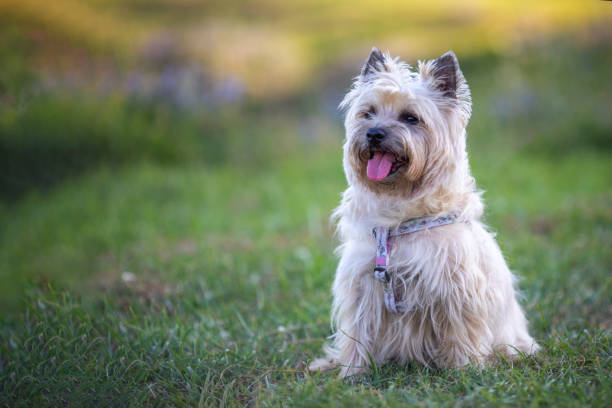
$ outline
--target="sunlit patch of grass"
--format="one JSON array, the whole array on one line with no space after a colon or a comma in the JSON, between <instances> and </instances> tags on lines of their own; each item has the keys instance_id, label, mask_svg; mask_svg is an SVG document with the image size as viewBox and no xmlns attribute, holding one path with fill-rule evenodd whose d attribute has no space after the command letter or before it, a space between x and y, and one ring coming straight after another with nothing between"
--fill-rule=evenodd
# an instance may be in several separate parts
<instances>
[{"instance_id":1,"label":"sunlit patch of grass","mask_svg":"<svg viewBox=\"0 0 612 408\"><path fill-rule=\"evenodd\" d=\"M46 7L38 1L34 0L15 1L11 0L3 0L0 4L0 9L3 13L3 20L11 19L23 23L27 26L45 29L64 36L73 41L88 44L105 49L112 49L118 53L134 53L141 44L147 31L152 28L135 19L127 21L117 14L111 12L101 4L96 8L83 2L68 0L59 0L54 2L52 6Z\"/></svg>"},{"instance_id":2,"label":"sunlit patch of grass","mask_svg":"<svg viewBox=\"0 0 612 408\"><path fill-rule=\"evenodd\" d=\"M108 51L131 60L136 60L157 47L170 44L171 53L206 66L215 80L239 80L251 95L262 97L287 95L306 86L319 70L338 61L363 59L362 54L374 45L411 59L433 57L451 48L461 55L473 55L484 52L507 53L526 42L560 32L573 32L584 38L584 27L599 22L604 25L609 17L604 2L584 2L577 0L525 2L471 0L460 5L448 0L421 2L394 1L381 3L363 0L355 1L297 1L287 2L275 0L234 2L220 1L197 2L189 0L175 1L142 1L138 0L103 2L92 0L81 2L70 0L57 0L52 7L42 7L37 0L5 0L0 5L5 14L2 18L20 21L28 29L43 29L67 38L72 42Z\"/></svg>"}]
</instances>

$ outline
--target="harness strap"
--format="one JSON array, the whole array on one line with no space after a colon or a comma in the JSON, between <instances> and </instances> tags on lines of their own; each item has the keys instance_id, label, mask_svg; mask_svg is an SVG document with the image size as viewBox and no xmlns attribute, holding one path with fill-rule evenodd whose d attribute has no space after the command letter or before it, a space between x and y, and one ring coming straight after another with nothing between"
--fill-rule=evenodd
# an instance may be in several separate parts
<instances>
[{"instance_id":1,"label":"harness strap","mask_svg":"<svg viewBox=\"0 0 612 408\"><path fill-rule=\"evenodd\" d=\"M455 214L450 214L440 217L424 217L412 219L401 223L398 227L392 230L386 227L374 227L373 232L376 243L376 255L374 273L374 278L382 283L385 306L391 313L398 314L403 312L402 308L397 304L393 281L387 269L389 258L389 253L391 248L392 238L401 235L405 235L422 230L428 229L450 224L456 222L459 217Z\"/></svg>"}]
</instances>

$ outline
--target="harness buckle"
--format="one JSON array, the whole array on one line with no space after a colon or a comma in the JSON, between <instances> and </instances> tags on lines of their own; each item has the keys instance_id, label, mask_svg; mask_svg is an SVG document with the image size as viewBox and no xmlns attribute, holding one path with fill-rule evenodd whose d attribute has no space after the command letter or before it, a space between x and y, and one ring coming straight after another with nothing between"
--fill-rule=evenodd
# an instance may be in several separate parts
<instances>
[{"instance_id":1,"label":"harness buckle","mask_svg":"<svg viewBox=\"0 0 612 408\"><path fill-rule=\"evenodd\" d=\"M381 282L386 283L390 281L390 277L385 266L377 265L374 269L374 275L377 280Z\"/></svg>"}]
</instances>

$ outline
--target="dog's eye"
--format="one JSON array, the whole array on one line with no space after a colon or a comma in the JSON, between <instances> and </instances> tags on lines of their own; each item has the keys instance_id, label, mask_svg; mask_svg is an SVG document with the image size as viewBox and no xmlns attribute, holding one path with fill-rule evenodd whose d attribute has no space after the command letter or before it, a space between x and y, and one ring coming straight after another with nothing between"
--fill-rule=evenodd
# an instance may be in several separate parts
<instances>
[{"instance_id":1,"label":"dog's eye","mask_svg":"<svg viewBox=\"0 0 612 408\"><path fill-rule=\"evenodd\" d=\"M403 122L404 123L412 125L416 124L420 121L419 120L416 116L409 112L403 112L399 117L399 121Z\"/></svg>"},{"instance_id":2,"label":"dog's eye","mask_svg":"<svg viewBox=\"0 0 612 408\"><path fill-rule=\"evenodd\" d=\"M368 111L363 112L362 115L364 119L372 119L376 112L374 107L370 107Z\"/></svg>"}]
</instances>

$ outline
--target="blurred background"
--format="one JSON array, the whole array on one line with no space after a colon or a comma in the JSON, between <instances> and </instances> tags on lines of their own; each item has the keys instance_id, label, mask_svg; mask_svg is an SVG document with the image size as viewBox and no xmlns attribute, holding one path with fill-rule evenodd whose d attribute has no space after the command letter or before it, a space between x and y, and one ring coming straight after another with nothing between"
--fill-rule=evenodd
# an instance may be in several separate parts
<instances>
[{"instance_id":1,"label":"blurred background","mask_svg":"<svg viewBox=\"0 0 612 408\"><path fill-rule=\"evenodd\" d=\"M243 0L53 0L0 0L0 305L3 312L17 309L27 287L70 287L85 291L111 288L149 277L137 292L144 297L179 289L162 283L186 276L207 276L210 262L226 271L259 270L251 285L271 278L282 289L292 278L285 265L298 263L308 270L324 270L313 278L325 305L335 261L331 255L333 241L327 219L345 185L341 167L342 118L337 106L373 45L415 65L418 59L434 58L453 48L473 92L474 112L467 132L473 171L489 203L488 220L508 237L504 243L514 267L526 272L528 282L542 282L537 270L551 268L550 260L561 253L584 254L583 267L607 271L611 265L612 185L610 178L612 151L612 3L592 0L488 1ZM552 238L559 249L523 260L521 251ZM208 283L210 297L223 289ZM548 283L556 281L552 271Z\"/></svg>"}]
</instances>

